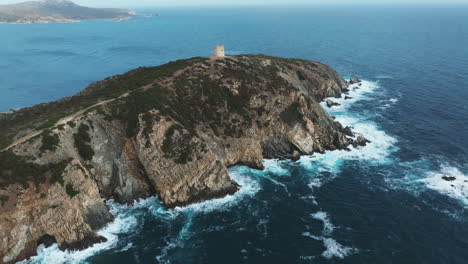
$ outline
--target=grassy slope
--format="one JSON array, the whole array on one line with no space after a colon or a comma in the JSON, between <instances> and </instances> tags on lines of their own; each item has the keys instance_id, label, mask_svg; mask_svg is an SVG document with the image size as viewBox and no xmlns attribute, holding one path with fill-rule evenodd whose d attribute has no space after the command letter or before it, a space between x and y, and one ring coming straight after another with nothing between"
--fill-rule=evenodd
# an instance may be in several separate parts
<instances>
[{"instance_id":1,"label":"grassy slope","mask_svg":"<svg viewBox=\"0 0 468 264\"><path fill-rule=\"evenodd\" d=\"M17 138L33 130L37 130L51 127L60 119L76 112L80 110L93 105L100 101L117 97L127 92L138 88L159 79L169 76L174 72L189 65L193 61L198 59L193 59L176 61L162 66L139 68L124 74L109 78L103 81L96 83L89 87L82 93L75 96L69 97L52 102L38 105L31 107L22 109L13 115L8 115L4 117L0 116L0 149L5 148Z\"/></svg>"}]
</instances>

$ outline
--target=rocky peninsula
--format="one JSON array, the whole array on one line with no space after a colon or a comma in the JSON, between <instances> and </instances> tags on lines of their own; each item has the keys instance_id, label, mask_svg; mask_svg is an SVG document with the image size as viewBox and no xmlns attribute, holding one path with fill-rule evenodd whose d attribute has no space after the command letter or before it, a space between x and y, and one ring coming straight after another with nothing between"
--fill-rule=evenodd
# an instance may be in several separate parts
<instances>
[{"instance_id":1,"label":"rocky peninsula","mask_svg":"<svg viewBox=\"0 0 468 264\"><path fill-rule=\"evenodd\" d=\"M43 23L66 22L76 22L84 20L96 20L100 19L117 20L123 20L129 17L137 16L136 12L127 9L105 8L91 8L78 5L69 0L43 0L39 1L31 1L14 4L4 5L0 5L0 23L11 23L20 24Z\"/></svg>"},{"instance_id":2,"label":"rocky peninsula","mask_svg":"<svg viewBox=\"0 0 468 264\"><path fill-rule=\"evenodd\" d=\"M234 193L240 186L228 176L227 168L240 163L261 170L263 158L296 159L300 156L328 150L347 149L349 145L364 144L363 139L334 120L318 103L329 97L339 97L348 90L348 84L333 68L318 62L273 57L262 55L240 55L218 58L204 58L200 57L172 62L158 67L144 67L94 83L75 96L0 115L0 262L11 263L34 255L38 244L55 242L63 249L80 249L104 240L95 232L114 219L103 199L114 199L121 203L129 203L137 199L156 195L168 207L181 206Z\"/></svg>"}]
</instances>

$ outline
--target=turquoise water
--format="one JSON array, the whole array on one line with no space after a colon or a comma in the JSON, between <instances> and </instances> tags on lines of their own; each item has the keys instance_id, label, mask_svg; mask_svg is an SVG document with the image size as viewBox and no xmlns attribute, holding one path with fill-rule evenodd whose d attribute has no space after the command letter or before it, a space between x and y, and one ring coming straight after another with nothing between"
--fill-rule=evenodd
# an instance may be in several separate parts
<instances>
[{"instance_id":1,"label":"turquoise water","mask_svg":"<svg viewBox=\"0 0 468 264\"><path fill-rule=\"evenodd\" d=\"M242 167L231 168L231 176L243 186L240 192L225 198L174 210L165 210L156 198L139 201L130 207L109 202L117 221L100 231L109 241L80 252L61 252L55 246L39 250L39 255L27 263L369 263L465 263L468 258L468 122L468 7L342 7L191 9L143 10L160 13L159 17L143 18L124 23L99 21L64 24L0 25L1 40L0 45L0 111L26 106L74 94L91 82L141 66L155 65L181 58L210 55L212 45L224 43L229 54L254 53L319 60L332 66L345 77L357 76L365 80L363 87L352 93L353 100L341 100L342 106L329 110L341 123L353 126L372 141L369 146L349 152L330 152L303 158L297 162L265 161L266 171L257 171ZM441 179L444 174L458 179L450 183Z\"/></svg>"}]
</instances>

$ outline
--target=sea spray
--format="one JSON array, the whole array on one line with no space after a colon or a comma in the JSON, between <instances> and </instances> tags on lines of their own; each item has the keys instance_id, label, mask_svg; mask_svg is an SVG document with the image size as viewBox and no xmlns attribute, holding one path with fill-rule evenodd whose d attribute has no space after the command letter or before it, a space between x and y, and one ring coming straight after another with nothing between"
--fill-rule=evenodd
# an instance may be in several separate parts
<instances>
[{"instance_id":1,"label":"sea spray","mask_svg":"<svg viewBox=\"0 0 468 264\"><path fill-rule=\"evenodd\" d=\"M458 168L447 165L441 165L440 171L434 171L428 172L426 178L419 180L423 183L429 188L439 192L459 201L464 204L467 209L468 207L468 173L462 173Z\"/></svg>"},{"instance_id":2,"label":"sea spray","mask_svg":"<svg viewBox=\"0 0 468 264\"><path fill-rule=\"evenodd\" d=\"M360 115L349 110L354 105L359 101L366 100L370 100L370 95L381 88L377 82L366 81L362 81L362 86L351 85L349 96L353 98L347 100L343 98L333 99L341 106L329 108L322 102L322 106L344 126L348 126L352 127L355 134L362 135L372 142L363 147L354 148L350 145L350 150L345 150L327 151L323 154L319 153L309 156L302 157L299 162L306 168L314 172L319 169L329 171L335 174L339 172L344 161L349 160L356 160L370 162L379 165L387 163L388 164L393 162L390 154L398 150L395 144L397 140L380 129L378 125L368 119L368 117ZM318 187L318 181L314 180L310 184L314 187Z\"/></svg>"},{"instance_id":3,"label":"sea spray","mask_svg":"<svg viewBox=\"0 0 468 264\"><path fill-rule=\"evenodd\" d=\"M80 251L67 250L63 251L59 249L57 243L47 248L42 245L38 247L37 254L38 255L19 263L26 264L41 264L45 263L50 264L81 263L88 258L97 254L100 252L116 247L118 243L118 235L132 231L135 229L138 223L138 217L134 213L133 207L138 207L142 201L137 202L132 206L120 205L111 201L106 202L109 206L111 213L115 216L115 220L97 233L106 238L106 242L94 244L93 246Z\"/></svg>"},{"instance_id":4,"label":"sea spray","mask_svg":"<svg viewBox=\"0 0 468 264\"><path fill-rule=\"evenodd\" d=\"M327 213L322 211L319 211L310 215L315 219L319 220L323 222L323 234L325 235L329 235L334 231L335 227L332 223Z\"/></svg>"},{"instance_id":5,"label":"sea spray","mask_svg":"<svg viewBox=\"0 0 468 264\"><path fill-rule=\"evenodd\" d=\"M260 190L260 186L257 179L256 175L264 173L264 172L254 170L244 166L237 166L229 169L229 174L232 179L238 183L241 187L237 192L231 195L227 195L221 198L215 199L193 204L186 206L182 207L178 207L173 210L186 213L189 212L200 212L207 213L212 211L225 210L229 210L231 206L235 205L241 200L246 197L250 197L256 194Z\"/></svg>"}]
</instances>

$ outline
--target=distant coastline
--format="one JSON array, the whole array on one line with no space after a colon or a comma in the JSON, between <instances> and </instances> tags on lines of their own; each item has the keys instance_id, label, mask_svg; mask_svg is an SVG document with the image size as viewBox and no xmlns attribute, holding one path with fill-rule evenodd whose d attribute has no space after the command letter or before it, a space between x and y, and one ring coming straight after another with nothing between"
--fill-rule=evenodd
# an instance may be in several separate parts
<instances>
[{"instance_id":1,"label":"distant coastline","mask_svg":"<svg viewBox=\"0 0 468 264\"><path fill-rule=\"evenodd\" d=\"M105 8L91 8L78 5L69 0L42 0L40 1L34 1L5 5L0 5L0 24L14 24L57 23L72 23L87 20L99 20L122 21L127 21L134 17L148 17L153 15L143 14L137 14L135 11L127 9Z\"/></svg>"},{"instance_id":2,"label":"distant coastline","mask_svg":"<svg viewBox=\"0 0 468 264\"><path fill-rule=\"evenodd\" d=\"M47 20L49 19L28 20L23 20L12 22L0 21L0 24L10 24L14 25L15 24L19 25L26 24L41 24L62 23L78 23L84 21L104 20L111 21L122 22L126 22L131 21L132 18L137 17L151 17L156 16L158 15L146 14L140 14L132 16L118 18L110 19L103 18L85 19L53 19Z\"/></svg>"}]
</instances>

